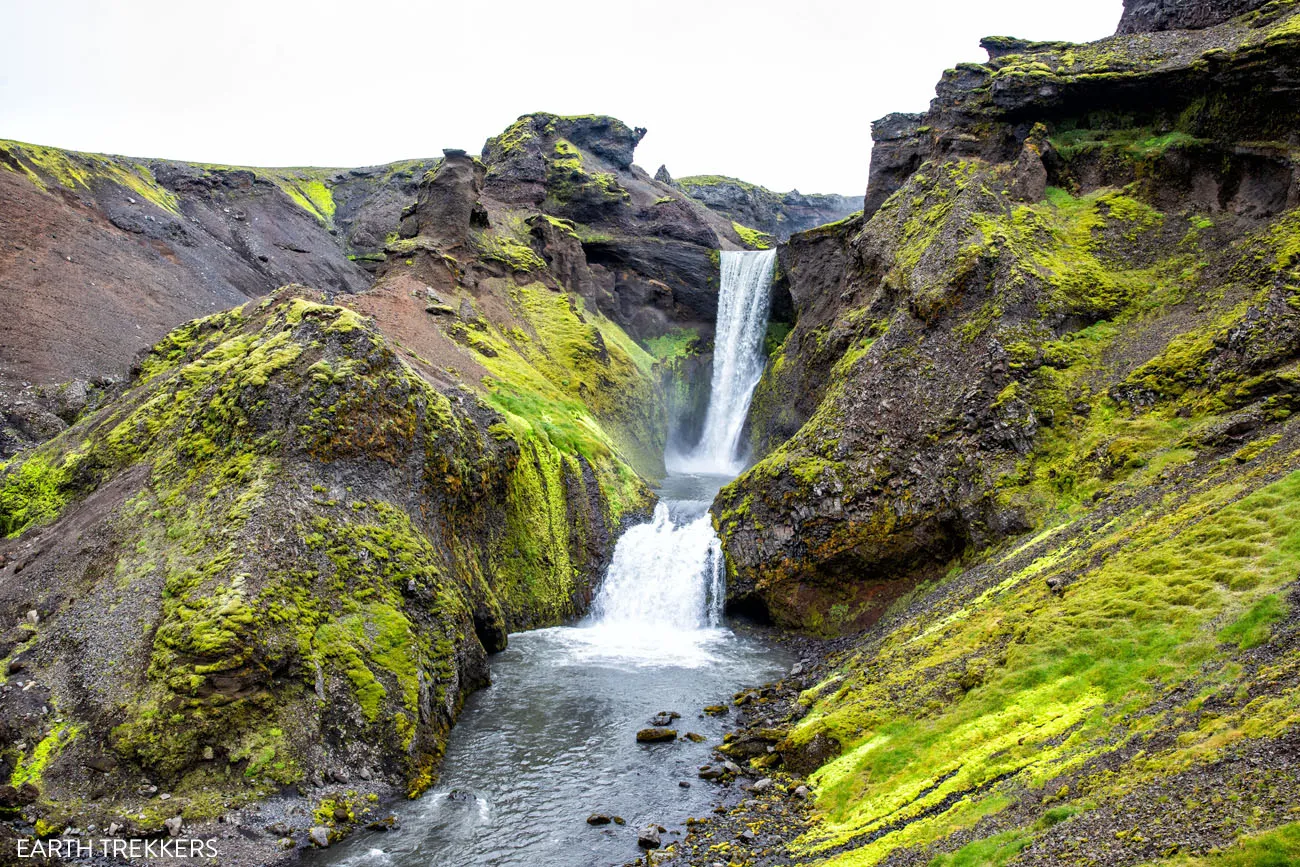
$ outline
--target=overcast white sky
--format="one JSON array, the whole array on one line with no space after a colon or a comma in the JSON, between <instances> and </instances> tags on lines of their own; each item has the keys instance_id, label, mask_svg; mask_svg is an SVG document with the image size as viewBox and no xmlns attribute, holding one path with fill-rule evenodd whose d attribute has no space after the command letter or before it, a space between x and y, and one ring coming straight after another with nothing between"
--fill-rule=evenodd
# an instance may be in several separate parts
<instances>
[{"instance_id":1,"label":"overcast white sky","mask_svg":"<svg viewBox=\"0 0 1300 867\"><path fill-rule=\"evenodd\" d=\"M1120 17L1122 0L1063 2L1036 0L749 0L740 3L715 0L463 0L459 2L223 0L0 0L0 137L85 150L235 164L355 166L437 154L446 146L478 151L485 140L528 111L610 114L649 130L636 161L651 172L665 162L673 174L726 173L784 191L861 193L867 181L870 121L890 112L924 110L943 69L963 60L983 61L977 39L990 34L1085 41L1111 34Z\"/></svg>"}]
</instances>

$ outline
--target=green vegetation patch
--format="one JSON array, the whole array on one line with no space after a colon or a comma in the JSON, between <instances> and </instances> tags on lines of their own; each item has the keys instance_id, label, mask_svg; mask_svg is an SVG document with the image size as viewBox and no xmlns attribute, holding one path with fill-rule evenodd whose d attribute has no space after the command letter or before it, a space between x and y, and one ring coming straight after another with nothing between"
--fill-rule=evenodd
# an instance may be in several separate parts
<instances>
[{"instance_id":1,"label":"green vegetation patch","mask_svg":"<svg viewBox=\"0 0 1300 867\"><path fill-rule=\"evenodd\" d=\"M754 250L764 250L771 249L776 243L774 236L758 230L747 227L733 221L732 225L733 229L747 247Z\"/></svg>"}]
</instances>

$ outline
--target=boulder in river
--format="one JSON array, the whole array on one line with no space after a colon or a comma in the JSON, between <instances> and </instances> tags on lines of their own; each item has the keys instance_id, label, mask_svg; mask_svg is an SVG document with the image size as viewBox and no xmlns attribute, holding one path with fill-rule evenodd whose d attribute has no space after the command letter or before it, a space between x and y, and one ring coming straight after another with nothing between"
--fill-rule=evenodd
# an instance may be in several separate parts
<instances>
[{"instance_id":1,"label":"boulder in river","mask_svg":"<svg viewBox=\"0 0 1300 867\"><path fill-rule=\"evenodd\" d=\"M328 848L330 844L329 835L329 829L323 826L315 826L310 829L308 836L312 843L321 848Z\"/></svg>"},{"instance_id":2,"label":"boulder in river","mask_svg":"<svg viewBox=\"0 0 1300 867\"><path fill-rule=\"evenodd\" d=\"M724 705L711 705L704 708L704 713L711 716L719 716L727 714L729 710L728 706Z\"/></svg>"},{"instance_id":3,"label":"boulder in river","mask_svg":"<svg viewBox=\"0 0 1300 867\"><path fill-rule=\"evenodd\" d=\"M660 833L657 826L651 825L641 830L638 837L638 845L643 848L648 849L658 849L662 845L661 840Z\"/></svg>"},{"instance_id":4,"label":"boulder in river","mask_svg":"<svg viewBox=\"0 0 1300 867\"><path fill-rule=\"evenodd\" d=\"M656 727L639 730L636 736L637 741L643 743L655 743L675 740L678 734L676 730L667 728Z\"/></svg>"},{"instance_id":5,"label":"boulder in river","mask_svg":"<svg viewBox=\"0 0 1300 867\"><path fill-rule=\"evenodd\" d=\"M587 819L587 824L594 826L601 826L610 824L612 822L612 818L609 814L603 813L592 813Z\"/></svg>"},{"instance_id":6,"label":"boulder in river","mask_svg":"<svg viewBox=\"0 0 1300 867\"><path fill-rule=\"evenodd\" d=\"M657 727L666 727L671 725L674 720L682 718L678 712L664 711L656 715L650 722L651 725Z\"/></svg>"}]
</instances>

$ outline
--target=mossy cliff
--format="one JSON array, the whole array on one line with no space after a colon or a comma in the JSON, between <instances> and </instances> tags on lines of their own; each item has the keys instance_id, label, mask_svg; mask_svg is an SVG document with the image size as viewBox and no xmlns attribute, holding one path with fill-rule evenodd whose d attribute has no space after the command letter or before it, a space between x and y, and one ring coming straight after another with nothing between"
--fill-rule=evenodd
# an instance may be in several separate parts
<instances>
[{"instance_id":1,"label":"mossy cliff","mask_svg":"<svg viewBox=\"0 0 1300 867\"><path fill-rule=\"evenodd\" d=\"M799 321L774 356L757 394L750 427L761 462L720 496L716 511L735 573L733 593L759 595L781 623L827 629L868 623L911 578L973 549L1041 525L1064 507L1084 504L1169 449L1214 436L1204 432L1245 412L1251 436L1286 420L1284 402L1296 338L1290 290L1295 242L1296 173L1286 137L1266 146L1255 137L1300 126L1280 107L1248 102L1241 95L1273 86L1274 70L1292 61L1300 42L1295 3L1276 3L1210 31L1160 34L1161 61L1145 62L1153 36L1118 37L1088 46L1026 46L968 72L970 91L958 91L947 77L929 119L933 150L874 213L795 236L780 258ZM998 80L1038 64L1056 85L1025 92L1007 109L997 105ZM1146 115L1097 113L1094 102L1112 96L1137 102L1143 82L1150 90ZM1231 125L1208 107L1225 105L1231 93L1238 115ZM1085 80L1080 114L1072 114L1071 83ZM1189 109L1182 74L1204 86ZM804 622L834 610L839 624ZM1209 73L1194 57L1216 56ZM1249 142L1230 137L1239 126Z\"/></svg>"},{"instance_id":2,"label":"mossy cliff","mask_svg":"<svg viewBox=\"0 0 1300 867\"><path fill-rule=\"evenodd\" d=\"M317 300L314 291L291 287L263 301L190 323L153 348L124 397L5 469L0 478L0 522L17 541L7 552L0 601L7 622L24 621L0 646L5 661L19 659L25 689L4 692L4 774L41 790L32 811L52 824L125 821L143 831L180 810L192 822L329 772L372 773L414 794L432 781L449 727L467 693L487 681L486 652L503 647L507 629L569 618L584 607L592 549L647 497L639 480L601 455L587 457L466 390L433 387L366 318ZM167 804L136 793L142 775L175 795Z\"/></svg>"},{"instance_id":3,"label":"mossy cliff","mask_svg":"<svg viewBox=\"0 0 1300 867\"><path fill-rule=\"evenodd\" d=\"M700 377L682 381L679 373L694 373L712 335L718 275L717 230L730 224L684 197L672 207L653 203L662 189L629 164L637 135L614 119L530 115L487 143L482 159L454 150L421 183L417 203L407 210L373 290L347 303L376 316L383 327L449 382L464 382L509 416L614 476L630 467L651 479L663 475L662 457L668 432L698 403Z\"/></svg>"},{"instance_id":4,"label":"mossy cliff","mask_svg":"<svg viewBox=\"0 0 1300 867\"><path fill-rule=\"evenodd\" d=\"M1300 230L1292 69L1300 46L1300 3L1278 1L1208 30L1118 37L1085 47L989 39L992 61L947 74L929 116L886 119L867 215L797 236L779 254L799 320L772 360L757 394L751 432L761 461L718 496L714 511L732 567L732 602L767 611L779 624L820 633L859 633L804 689L795 707L754 735L773 747L753 763L805 775L816 796L811 822L775 857L803 864L1294 864L1300 719L1300 512L1300 427L1293 418L1300 343Z\"/></svg>"}]
</instances>

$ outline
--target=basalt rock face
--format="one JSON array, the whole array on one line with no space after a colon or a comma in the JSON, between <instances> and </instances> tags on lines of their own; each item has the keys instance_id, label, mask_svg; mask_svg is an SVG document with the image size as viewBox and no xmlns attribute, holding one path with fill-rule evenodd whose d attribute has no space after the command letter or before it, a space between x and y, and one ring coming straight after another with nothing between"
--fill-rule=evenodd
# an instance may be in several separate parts
<instances>
[{"instance_id":1,"label":"basalt rock face","mask_svg":"<svg viewBox=\"0 0 1300 867\"><path fill-rule=\"evenodd\" d=\"M1279 377L1292 358L1292 317L1280 308L1299 193L1295 160L1300 29L1295 3L1277 3L1208 30L1117 37L1087 46L986 39L992 59L947 72L926 116L891 116L878 124L867 217L798 235L781 251L781 268L799 319L759 386L751 419L752 443L763 460L720 495L714 508L733 570L728 590L738 604L761 604L782 624L821 631L858 628L875 620L894 597L953 558L1036 526L1043 520L1041 485L1107 485L1155 448L1103 423L1114 412L1143 417L1199 412L1179 405L1192 385L1212 393L1237 377ZM1275 386L1262 386L1205 412L1226 416L1268 399ZM1232 361L1222 355L1236 333L1259 335L1262 344ZM1184 351L1187 365L1225 365L1212 374L1171 373Z\"/></svg>"},{"instance_id":2,"label":"basalt rock face","mask_svg":"<svg viewBox=\"0 0 1300 867\"><path fill-rule=\"evenodd\" d=\"M1226 22L1233 18L1266 5L1271 0L1125 0L1123 16L1118 30L1120 34L1146 33L1182 29L1203 29Z\"/></svg>"},{"instance_id":3,"label":"basalt rock face","mask_svg":"<svg viewBox=\"0 0 1300 867\"><path fill-rule=\"evenodd\" d=\"M1043 123L1055 134L1070 134L1081 145L1089 129L1100 134L1130 130L1149 130L1151 139L1178 134L1207 146L1186 158L1206 163L1203 198L1248 194L1234 186L1236 177L1258 175L1241 164L1274 159L1295 128L1296 110L1289 96L1295 92L1294 44L1288 29L1292 10L1288 2L1275 2L1212 29L1118 36L1087 45L1035 42L1005 37L989 37L981 42L991 58L987 64L962 63L944 73L928 113L890 115L873 125L872 179L867 193L866 214L871 215L925 162L969 157L999 163L1015 161L1036 124ZM1116 181L1100 174L1098 168L1084 181L1095 186ZM1197 172L1188 165L1179 193ZM1220 172L1215 163L1222 155L1233 164ZM1259 146L1242 148L1244 141Z\"/></svg>"},{"instance_id":4,"label":"basalt rock face","mask_svg":"<svg viewBox=\"0 0 1300 867\"><path fill-rule=\"evenodd\" d=\"M841 220L863 209L862 197L820 194L805 195L797 191L776 193L763 187L723 176L691 176L668 182L673 183L693 198L742 226L770 235L783 242L796 233Z\"/></svg>"},{"instance_id":5,"label":"basalt rock face","mask_svg":"<svg viewBox=\"0 0 1300 867\"><path fill-rule=\"evenodd\" d=\"M431 160L354 170L246 169L77 153L12 142L0 142L0 288L8 302L0 329L0 456L40 441L61 410L44 396L63 387L102 389L122 384L135 356L181 322L235 305L294 281L334 291L353 292L367 288L372 278L361 266L376 258Z\"/></svg>"},{"instance_id":6,"label":"basalt rock face","mask_svg":"<svg viewBox=\"0 0 1300 867\"><path fill-rule=\"evenodd\" d=\"M585 300L641 339L659 338L684 326L708 332L716 315L718 249L743 249L746 243L729 222L669 185L652 178L631 163L634 147L644 133L610 118L526 114L502 134L487 141L481 156L487 170L483 196L501 208L546 215L566 222L582 247L593 278Z\"/></svg>"}]
</instances>

